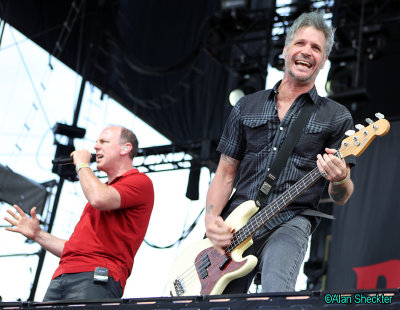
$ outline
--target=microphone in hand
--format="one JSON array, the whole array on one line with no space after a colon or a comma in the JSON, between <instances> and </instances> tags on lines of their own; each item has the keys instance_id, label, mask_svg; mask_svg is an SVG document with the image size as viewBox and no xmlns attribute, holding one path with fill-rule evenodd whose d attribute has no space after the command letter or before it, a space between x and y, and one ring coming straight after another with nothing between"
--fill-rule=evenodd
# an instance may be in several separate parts
<instances>
[{"instance_id":1,"label":"microphone in hand","mask_svg":"<svg viewBox=\"0 0 400 310\"><path fill-rule=\"evenodd\" d=\"M59 157L52 160L53 165L54 164L60 165L73 164L73 158L71 157ZM96 154L91 154L90 162L92 163L96 161Z\"/></svg>"}]
</instances>

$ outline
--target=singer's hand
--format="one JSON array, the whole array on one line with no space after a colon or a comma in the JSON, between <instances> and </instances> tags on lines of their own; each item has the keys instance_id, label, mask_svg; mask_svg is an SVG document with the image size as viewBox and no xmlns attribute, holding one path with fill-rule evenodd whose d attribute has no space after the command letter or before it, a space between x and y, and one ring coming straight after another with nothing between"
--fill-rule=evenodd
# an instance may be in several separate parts
<instances>
[{"instance_id":1,"label":"singer's hand","mask_svg":"<svg viewBox=\"0 0 400 310\"><path fill-rule=\"evenodd\" d=\"M85 150L74 150L70 155L73 159L74 164L75 166L79 164L90 164L91 154L89 151Z\"/></svg>"},{"instance_id":2,"label":"singer's hand","mask_svg":"<svg viewBox=\"0 0 400 310\"><path fill-rule=\"evenodd\" d=\"M31 240L35 240L39 234L41 230L40 226L39 221L36 215L36 207L33 207L30 212L32 218L29 218L19 206L14 204L13 206L17 212L16 213L11 210L6 210L11 216L12 218L5 217L4 219L13 226L4 228L9 231L16 232L20 233Z\"/></svg>"}]
</instances>

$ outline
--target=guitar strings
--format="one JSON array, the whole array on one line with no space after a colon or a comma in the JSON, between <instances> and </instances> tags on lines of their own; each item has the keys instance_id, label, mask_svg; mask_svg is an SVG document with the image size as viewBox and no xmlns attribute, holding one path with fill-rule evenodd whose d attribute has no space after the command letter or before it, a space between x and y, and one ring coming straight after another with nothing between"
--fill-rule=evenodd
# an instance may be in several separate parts
<instances>
[{"instance_id":1,"label":"guitar strings","mask_svg":"<svg viewBox=\"0 0 400 310\"><path fill-rule=\"evenodd\" d=\"M241 228L234 236L231 245L224 250L228 254L245 240L251 236L250 229L259 228L273 216L277 214L281 209L294 200L297 196L321 177L321 175L316 167L311 173L309 173L288 191L294 191L295 188L297 194L293 196L289 193L289 199L286 201L285 193L250 219L248 223ZM197 267L200 269L206 269L208 263L201 259L195 262L195 266L190 267L190 269L185 272L178 278L186 283L190 283L192 281L197 280ZM217 260L217 264L212 265L208 270L210 272L226 260L226 256L220 255L215 249L211 248L201 256L208 255L210 261ZM297 191L297 187L301 184L307 187L302 191ZM260 219L263 217L265 212L267 216L267 220L264 221ZM188 272L193 271L194 268L195 272L190 273L188 277L184 275ZM277 205L281 204L283 200L284 205L279 209ZM216 252L218 256L215 255Z\"/></svg>"},{"instance_id":2,"label":"guitar strings","mask_svg":"<svg viewBox=\"0 0 400 310\"><path fill-rule=\"evenodd\" d=\"M308 187L321 177L318 168L316 168L308 174L291 188L288 192L284 194L268 206L262 210L263 212L257 214L244 226L235 234L232 242L230 246L226 249L225 253L230 253L232 249L239 245L250 236L249 231L249 226L252 228L262 226L263 222L267 222L272 216L270 215L276 215L280 209L276 207L282 201L287 205L297 197L301 193L296 190L299 185L307 186L302 192ZM182 274L180 278L184 280L187 283L197 278L197 268L196 273L192 274L192 280ZM207 268L206 264L203 260L199 260L194 263L198 268ZM211 261L217 257L211 252L217 252L211 248L212 249L203 254L209 256ZM259 221L259 217L263 217L262 213L266 213L269 219L265 221ZM226 259L226 256L218 255L221 263ZM292 197L290 191L294 191L295 188L297 194ZM288 201L285 201L285 194L289 197ZM215 269L217 264L208 269L211 271L214 267ZM254 221L258 224L254 225ZM201 263L197 266L199 262Z\"/></svg>"},{"instance_id":3,"label":"guitar strings","mask_svg":"<svg viewBox=\"0 0 400 310\"><path fill-rule=\"evenodd\" d=\"M261 227L263 223L268 221L272 215L276 215L280 209L276 207L283 201L284 204L288 204L296 198L300 192L297 191L299 185L307 186L308 187L321 177L318 168L316 168L308 174L302 179L293 186L288 192L284 194L258 213L245 225L235 234L232 242L230 246L225 251L227 254L231 252L231 250L235 248L248 238L252 234L249 234L250 228ZM196 279L197 281L197 268L195 268L196 272L194 274L190 274L191 278L183 276L186 272L181 275L181 280L185 280L185 284ZM205 268L207 263L202 260L199 260L194 263L199 268ZM217 257L212 253L216 250L211 249L202 255L209 255L211 261ZM268 219L265 221L258 221L265 215L262 213L266 213ZM226 259L226 256L218 255L221 263ZM221 265L219 263L212 266L209 270L210 271L217 266ZM289 191L296 191L297 195L292 196ZM286 202L285 195L289 196ZM254 222L258 223L255 226ZM284 205L282 208L286 206ZM200 261L200 265L198 264Z\"/></svg>"},{"instance_id":4,"label":"guitar strings","mask_svg":"<svg viewBox=\"0 0 400 310\"><path fill-rule=\"evenodd\" d=\"M252 217L246 224L235 233L231 244L225 249L225 253L228 254L255 232L250 233L251 230L258 229L267 222L295 199L322 176L318 169L319 168L314 168L311 172L307 174L292 187L270 204ZM191 266L174 280L182 280L184 285L195 280L199 281L197 274L197 269L206 268L208 263L201 259L195 261L193 266ZM222 262L226 260L226 255L220 255L212 246L202 255L208 255L210 260L219 259L219 263L211 266L208 270L209 272L218 267ZM342 148L334 154L339 158L349 156L345 154L346 149L350 150L349 155L355 149L359 147L358 145L347 145L343 144ZM301 186L307 186L300 193L297 188ZM276 206L282 203L281 201L283 201L284 206L280 208ZM261 218L265 216L268 218L265 222ZM371 134L367 133L365 140ZM292 197L291 191L296 191Z\"/></svg>"},{"instance_id":5,"label":"guitar strings","mask_svg":"<svg viewBox=\"0 0 400 310\"><path fill-rule=\"evenodd\" d=\"M297 188L292 187L291 191L294 191L293 188L296 190L297 195L292 196L289 192L285 194L289 196L287 202L284 194L258 213L245 225L236 233L234 235L231 245L224 250L228 254L245 240L250 237L254 228L259 228L266 222L280 211L284 207L296 198L301 191L297 192ZM306 187L303 191L316 181L321 175L316 167L310 174L307 174L305 179L301 179L303 181L295 184L302 184ZM211 248L212 249L202 255L208 255L210 261L214 261L215 258L218 263L213 265L207 270L210 272L226 260L226 256L218 255L216 258L215 249ZM184 273L180 278L186 283L197 280L197 268L195 268L196 273L189 274L189 277L184 277ZM195 261L195 266L201 269L206 269L208 263L201 260ZM263 221L264 213L267 214L267 220ZM284 205L280 208L276 206L282 204L282 200ZM200 265L197 263L200 262Z\"/></svg>"}]
</instances>

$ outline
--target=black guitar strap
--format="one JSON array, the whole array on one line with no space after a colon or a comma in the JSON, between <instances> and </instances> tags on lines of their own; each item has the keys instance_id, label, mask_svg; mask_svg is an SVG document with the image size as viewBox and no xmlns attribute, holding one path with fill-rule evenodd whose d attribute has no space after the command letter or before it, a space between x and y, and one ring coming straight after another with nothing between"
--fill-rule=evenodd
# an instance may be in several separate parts
<instances>
[{"instance_id":1,"label":"black guitar strap","mask_svg":"<svg viewBox=\"0 0 400 310\"><path fill-rule=\"evenodd\" d=\"M298 117L293 124L284 141L270 169L266 178L262 183L259 189L255 202L258 207L264 206L266 201L267 195L277 179L281 171L285 165L289 156L292 152L295 146L303 132L303 128L305 127L312 115L321 99L319 96L316 104L309 102L304 105L301 109L300 113Z\"/></svg>"}]
</instances>

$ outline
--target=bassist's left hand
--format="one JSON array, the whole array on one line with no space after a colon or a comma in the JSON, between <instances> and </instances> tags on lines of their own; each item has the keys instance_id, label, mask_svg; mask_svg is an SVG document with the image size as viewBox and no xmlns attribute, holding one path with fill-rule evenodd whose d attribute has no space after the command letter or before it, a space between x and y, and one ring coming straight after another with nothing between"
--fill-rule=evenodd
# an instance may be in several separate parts
<instances>
[{"instance_id":1,"label":"bassist's left hand","mask_svg":"<svg viewBox=\"0 0 400 310\"><path fill-rule=\"evenodd\" d=\"M334 149L324 148L326 153L322 155L320 154L317 155L317 165L319 170L322 174L326 173L325 177L328 181L333 182L337 182L341 181L346 178L348 173L345 161L346 160L338 158L334 154L338 151Z\"/></svg>"}]
</instances>

